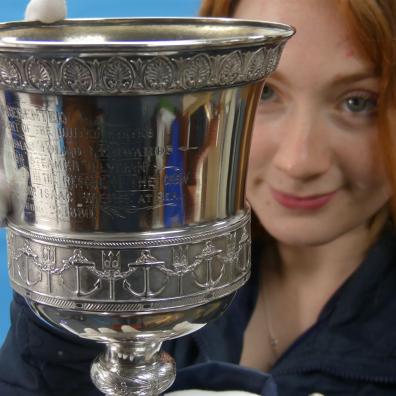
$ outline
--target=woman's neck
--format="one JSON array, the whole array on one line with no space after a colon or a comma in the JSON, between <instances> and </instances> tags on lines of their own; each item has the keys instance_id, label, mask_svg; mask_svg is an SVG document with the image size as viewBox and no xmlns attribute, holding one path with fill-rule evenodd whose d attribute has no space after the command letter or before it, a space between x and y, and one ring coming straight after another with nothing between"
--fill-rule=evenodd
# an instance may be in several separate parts
<instances>
[{"instance_id":1,"label":"woman's neck","mask_svg":"<svg viewBox=\"0 0 396 396\"><path fill-rule=\"evenodd\" d=\"M373 239L369 227L361 227L327 244L319 246L312 246L298 247L277 243L277 249L266 248L262 260L259 296L251 319L245 332L243 349L241 359L241 364L261 370L269 370L276 361L295 340L316 322L319 315L324 306L347 278L352 274L362 261Z\"/></svg>"},{"instance_id":2,"label":"woman's neck","mask_svg":"<svg viewBox=\"0 0 396 396\"><path fill-rule=\"evenodd\" d=\"M360 264L364 258L372 240L368 226L362 226L351 231L328 243L318 246L292 246L278 242L277 246L278 254L278 259L276 265L272 266L275 270L278 281L304 285L307 280L319 285L323 286L323 283L330 283L334 286L339 286Z\"/></svg>"},{"instance_id":3,"label":"woman's neck","mask_svg":"<svg viewBox=\"0 0 396 396\"><path fill-rule=\"evenodd\" d=\"M277 242L277 249L266 248L262 260L259 296L251 319L245 332L243 349L241 359L241 364L261 370L269 370L276 361L295 340L315 323L324 306L338 289L360 264L364 258L373 240L373 230L368 227L360 227L346 234L329 243L318 246L310 246L298 247L284 244Z\"/></svg>"}]
</instances>

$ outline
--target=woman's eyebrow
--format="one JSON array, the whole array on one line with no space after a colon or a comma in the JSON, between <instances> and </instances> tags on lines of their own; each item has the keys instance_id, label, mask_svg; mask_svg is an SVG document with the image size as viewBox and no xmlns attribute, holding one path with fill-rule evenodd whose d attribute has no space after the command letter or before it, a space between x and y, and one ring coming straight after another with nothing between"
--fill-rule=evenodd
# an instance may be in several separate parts
<instances>
[{"instance_id":1,"label":"woman's eyebrow","mask_svg":"<svg viewBox=\"0 0 396 396\"><path fill-rule=\"evenodd\" d=\"M325 85L335 86L339 85L343 85L357 82L365 80L376 80L380 77L377 72L373 70L363 70L361 71L356 71L349 73L348 72L344 74L342 73L336 75ZM290 81L287 75L277 70L271 74L270 79L273 80L278 81L281 83L288 84Z\"/></svg>"},{"instance_id":2,"label":"woman's eyebrow","mask_svg":"<svg viewBox=\"0 0 396 396\"><path fill-rule=\"evenodd\" d=\"M271 79L272 80L276 80L282 83L288 83L288 78L283 74L277 70L276 70L269 76Z\"/></svg>"},{"instance_id":3,"label":"woman's eyebrow","mask_svg":"<svg viewBox=\"0 0 396 396\"><path fill-rule=\"evenodd\" d=\"M373 70L371 71L366 71L349 73L336 75L330 82L330 85L340 85L349 84L366 80L377 80L379 77L378 73L377 73Z\"/></svg>"}]
</instances>

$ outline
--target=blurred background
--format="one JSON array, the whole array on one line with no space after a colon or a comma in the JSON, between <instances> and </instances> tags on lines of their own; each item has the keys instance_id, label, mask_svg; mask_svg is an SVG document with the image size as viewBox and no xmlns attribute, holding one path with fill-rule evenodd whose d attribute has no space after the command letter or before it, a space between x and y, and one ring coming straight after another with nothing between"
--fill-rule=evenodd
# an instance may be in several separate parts
<instances>
[{"instance_id":1,"label":"blurred background","mask_svg":"<svg viewBox=\"0 0 396 396\"><path fill-rule=\"evenodd\" d=\"M96 17L123 17L146 16L192 16L197 14L201 0L67 0L68 8L68 17L73 18ZM0 229L0 345L2 344L9 326L9 304L11 300L11 288L10 290L7 274L6 247L5 230ZM23 19L24 13L28 0L0 0L0 22Z\"/></svg>"}]
</instances>

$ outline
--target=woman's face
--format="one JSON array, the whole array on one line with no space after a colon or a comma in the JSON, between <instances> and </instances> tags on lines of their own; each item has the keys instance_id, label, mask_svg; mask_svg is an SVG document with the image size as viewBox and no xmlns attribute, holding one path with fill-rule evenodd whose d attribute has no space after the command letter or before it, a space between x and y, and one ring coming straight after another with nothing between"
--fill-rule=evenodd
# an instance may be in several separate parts
<instances>
[{"instance_id":1,"label":"woman's face","mask_svg":"<svg viewBox=\"0 0 396 396\"><path fill-rule=\"evenodd\" d=\"M329 242L359 227L366 226L371 217L389 200L390 192L383 168L377 154L376 102L379 82L375 75L373 66L359 51L352 41L346 24L338 12L334 0L241 0L235 18L270 20L292 24L298 32L286 45L278 69L268 80L255 120L247 186L248 199L261 222L270 234L280 241L291 245L317 245Z\"/></svg>"}]
</instances>

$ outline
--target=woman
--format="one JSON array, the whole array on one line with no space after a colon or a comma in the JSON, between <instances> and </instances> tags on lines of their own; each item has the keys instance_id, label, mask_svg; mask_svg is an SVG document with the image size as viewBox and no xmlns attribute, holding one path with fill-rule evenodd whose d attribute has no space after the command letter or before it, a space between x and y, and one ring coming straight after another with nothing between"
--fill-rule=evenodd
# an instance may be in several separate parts
<instances>
[{"instance_id":1,"label":"woman","mask_svg":"<svg viewBox=\"0 0 396 396\"><path fill-rule=\"evenodd\" d=\"M295 25L297 33L286 46L277 70L268 80L256 115L247 183L247 195L261 230L262 240L255 240L253 278L224 317L195 336L197 345L210 344L199 348L198 359L227 361L272 374L280 395L306 395L318 393L326 395L392 395L396 393L396 337L394 315L396 307L395 237L389 208L395 200L393 136L396 132L395 107L396 79L396 3L391 0L258 0L216 1L206 0L201 13L207 16L230 16L247 19L274 20ZM184 364L193 363L186 358Z\"/></svg>"},{"instance_id":2,"label":"woman","mask_svg":"<svg viewBox=\"0 0 396 396\"><path fill-rule=\"evenodd\" d=\"M297 35L287 44L277 72L268 81L256 117L247 185L248 197L256 217L252 278L239 294L226 314L197 333L169 343L166 347L176 359L180 370L174 390L196 387L218 389L243 389L256 393L271 392L265 372L269 372L277 384L279 395L393 395L396 391L396 321L392 320L396 311L396 249L389 208L393 198L392 134L396 127L393 121L395 85L396 5L393 1L367 0L241 0L234 2L206 1L202 10L205 15L274 20L289 23L297 27ZM88 372L90 361L96 355L98 346L64 336L47 328L33 318L23 301L16 299L13 308L13 327L0 354L0 395L98 395L90 383Z\"/></svg>"}]
</instances>

